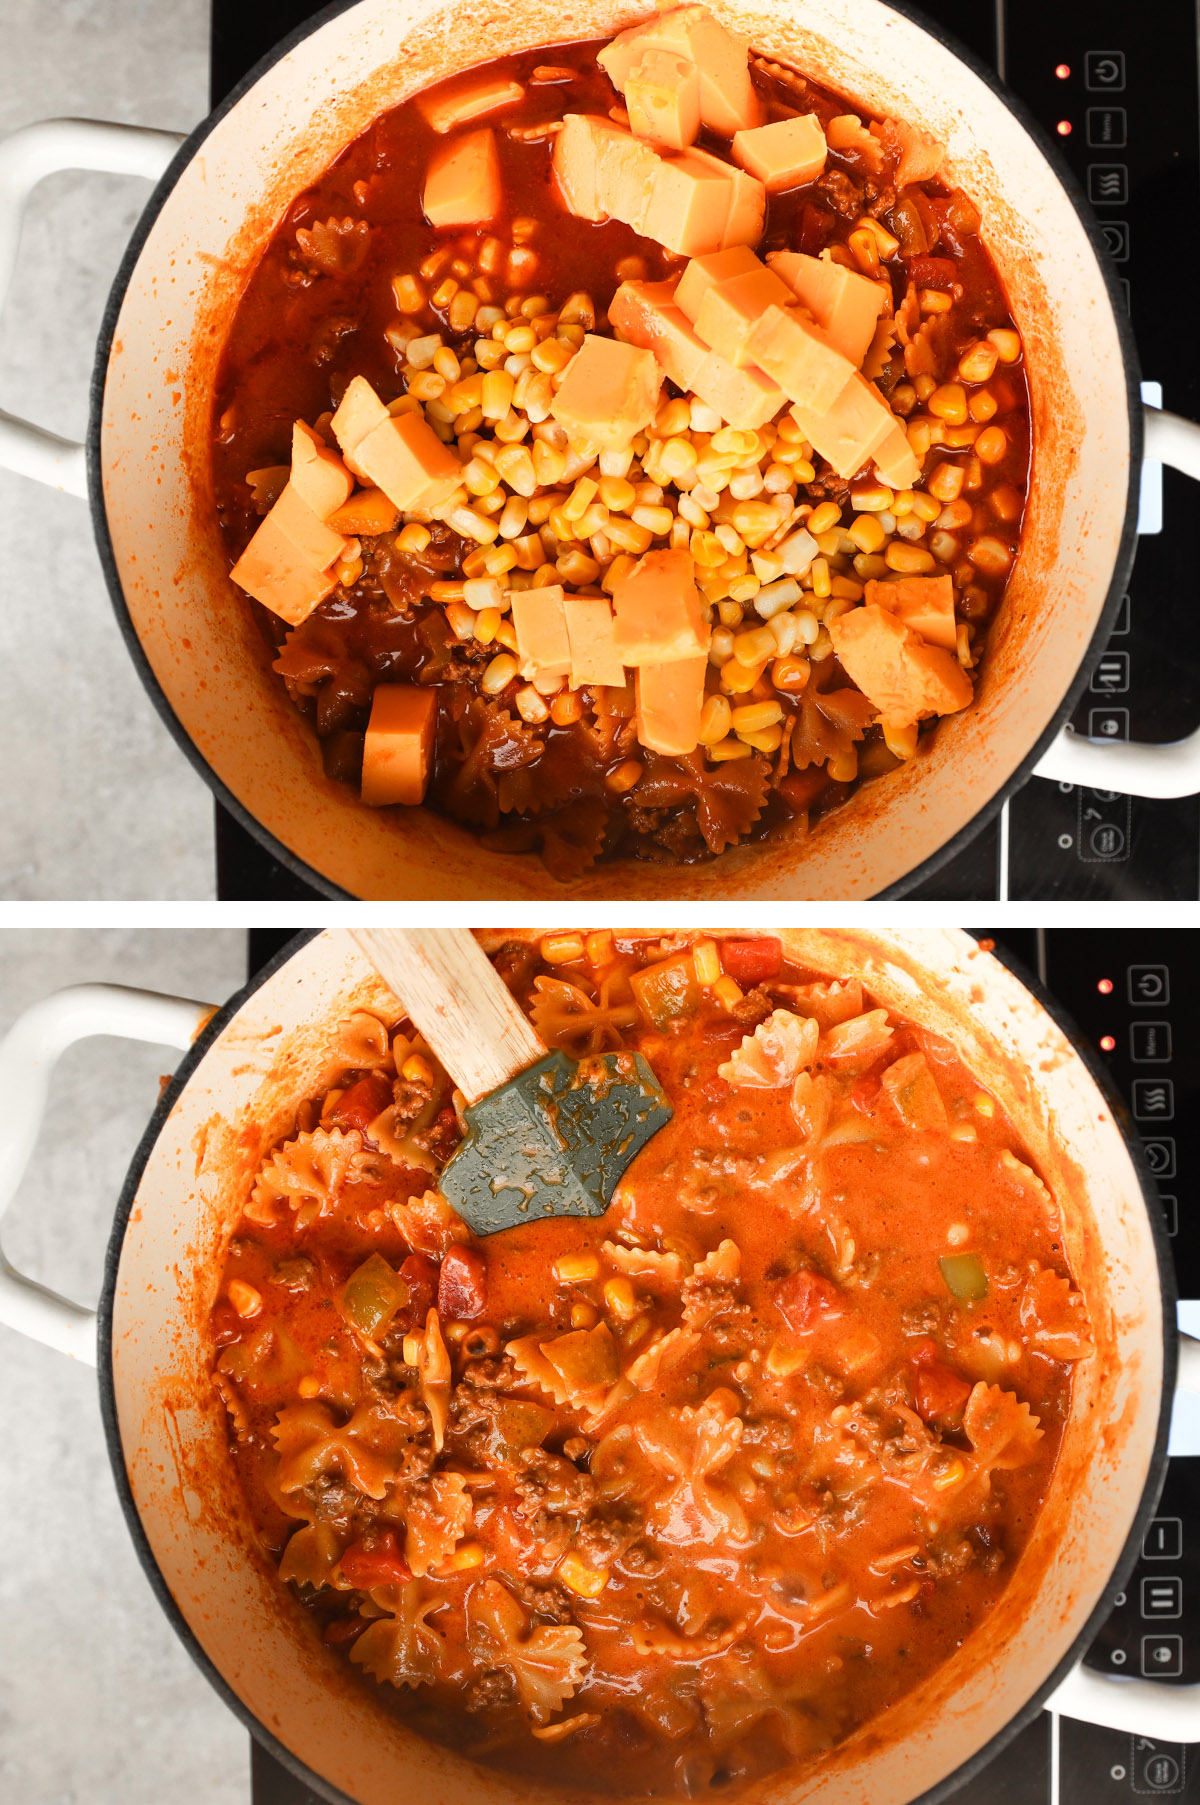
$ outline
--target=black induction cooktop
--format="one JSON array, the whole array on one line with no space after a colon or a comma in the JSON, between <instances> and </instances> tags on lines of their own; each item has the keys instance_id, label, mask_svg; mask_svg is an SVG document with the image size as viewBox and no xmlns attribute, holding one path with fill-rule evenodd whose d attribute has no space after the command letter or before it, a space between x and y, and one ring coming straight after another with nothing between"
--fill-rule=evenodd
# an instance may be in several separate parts
<instances>
[{"instance_id":1,"label":"black induction cooktop","mask_svg":"<svg viewBox=\"0 0 1200 1805\"><path fill-rule=\"evenodd\" d=\"M1196 14L1193 0L1153 0L1151 12L1110 0L925 0L924 15L998 70L1070 163L1093 201L1119 272L1151 398L1186 417L1200 417L1200 359L1178 354L1189 335L1200 278L1200 108L1197 95ZM912 895L942 900L1191 900L1200 896L1200 797L1152 802L1032 779L995 821ZM1146 477L1136 562L1115 631L1073 719L1081 732L1167 743L1200 726L1200 596L1189 521L1196 511L1186 477L1154 467ZM281 38L320 9L304 0L269 0L250 9L237 0L212 0L212 95L216 102ZM255 900L317 900L317 893L280 865L218 805L216 838L217 886L220 897ZM1167 254L1172 278L1162 279Z\"/></svg>"}]
</instances>

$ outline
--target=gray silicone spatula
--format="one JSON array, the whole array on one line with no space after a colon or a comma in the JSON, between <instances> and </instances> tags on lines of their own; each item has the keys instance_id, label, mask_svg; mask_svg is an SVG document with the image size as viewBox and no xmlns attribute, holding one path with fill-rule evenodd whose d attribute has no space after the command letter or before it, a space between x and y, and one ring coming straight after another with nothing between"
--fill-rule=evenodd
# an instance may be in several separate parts
<instances>
[{"instance_id":1,"label":"gray silicone spatula","mask_svg":"<svg viewBox=\"0 0 1200 1805\"><path fill-rule=\"evenodd\" d=\"M442 1171L439 1189L476 1234L484 1235L547 1216L599 1216L607 1209L618 1181L638 1151L673 1115L662 1088L642 1055L624 1050L575 1062L562 1051L549 1052L470 931L453 929L351 929L351 936L389 987L466 1098L467 1137Z\"/></svg>"}]
</instances>

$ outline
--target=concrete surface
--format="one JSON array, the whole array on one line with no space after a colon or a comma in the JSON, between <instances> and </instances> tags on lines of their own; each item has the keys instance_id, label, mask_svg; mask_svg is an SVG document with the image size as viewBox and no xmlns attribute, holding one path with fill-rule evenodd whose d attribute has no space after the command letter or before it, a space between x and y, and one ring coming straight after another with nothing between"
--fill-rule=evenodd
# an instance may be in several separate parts
<instances>
[{"instance_id":1,"label":"concrete surface","mask_svg":"<svg viewBox=\"0 0 1200 1805\"><path fill-rule=\"evenodd\" d=\"M0 666L6 674L0 720L0 769L10 775L0 790L0 898L205 898L213 895L212 810L209 792L174 745L149 702L117 631L97 558L85 504L0 470ZM0 83L0 134L40 118L66 114L189 130L207 110L208 5L198 0L0 0L3 55ZM111 281L149 189L143 181L68 172L43 182L26 217L16 281L0 321L0 406L69 437L82 438L96 334Z\"/></svg>"},{"instance_id":2,"label":"concrete surface","mask_svg":"<svg viewBox=\"0 0 1200 1805\"><path fill-rule=\"evenodd\" d=\"M19 1805L248 1805L249 1738L184 1652L150 1590L133 1551L115 1493L102 1433L94 1372L0 1327L0 1545L0 1800ZM30 1170L4 1227L4 1252L19 1270L84 1303L96 1299L114 1205L128 1164L157 1098L159 1076L174 1069L174 1052L98 1038L72 1048L60 1063L49 1114ZM246 935L236 931L6 930L0 932L0 1035L24 1007L61 985L92 979L138 985L221 1002L245 979Z\"/></svg>"}]
</instances>

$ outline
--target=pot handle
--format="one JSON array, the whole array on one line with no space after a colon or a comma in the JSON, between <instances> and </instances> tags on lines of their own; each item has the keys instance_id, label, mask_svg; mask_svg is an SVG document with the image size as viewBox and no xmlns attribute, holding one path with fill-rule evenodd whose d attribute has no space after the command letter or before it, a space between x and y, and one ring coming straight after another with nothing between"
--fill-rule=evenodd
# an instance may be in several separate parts
<instances>
[{"instance_id":1,"label":"pot handle","mask_svg":"<svg viewBox=\"0 0 1200 1805\"><path fill-rule=\"evenodd\" d=\"M81 169L142 176L157 183L184 140L181 134L117 123L65 118L44 120L16 130L0 142L0 310L4 303L14 272L24 210L33 189L45 176L67 169ZM87 492L85 447L0 410L0 466L82 498Z\"/></svg>"},{"instance_id":2,"label":"pot handle","mask_svg":"<svg viewBox=\"0 0 1200 1805\"><path fill-rule=\"evenodd\" d=\"M1200 792L1200 729L1180 741L1167 744L1091 739L1066 726L1034 767L1035 776L1079 787L1159 799L1189 796ZM1200 425L1155 407L1145 407L1144 460L1165 464L1200 482Z\"/></svg>"},{"instance_id":3,"label":"pot handle","mask_svg":"<svg viewBox=\"0 0 1200 1805\"><path fill-rule=\"evenodd\" d=\"M1087 1668L1080 1661L1045 1703L1045 1708L1080 1721L1147 1738L1177 1743L1193 1743L1200 1739L1200 1687L1105 1675ZM1200 1395L1200 1340L1181 1334L1176 1389ZM1199 438L1200 429L1192 428Z\"/></svg>"},{"instance_id":4,"label":"pot handle","mask_svg":"<svg viewBox=\"0 0 1200 1805\"><path fill-rule=\"evenodd\" d=\"M46 1108L55 1066L62 1053L77 1041L96 1035L116 1036L186 1050L214 1012L211 1006L182 998L108 984L83 984L58 991L26 1009L0 1041L0 1094L6 1101L0 1121L0 1221L12 1202L36 1144ZM86 1363L95 1365L95 1312L62 1297L14 1270L0 1249L0 1323Z\"/></svg>"}]
</instances>

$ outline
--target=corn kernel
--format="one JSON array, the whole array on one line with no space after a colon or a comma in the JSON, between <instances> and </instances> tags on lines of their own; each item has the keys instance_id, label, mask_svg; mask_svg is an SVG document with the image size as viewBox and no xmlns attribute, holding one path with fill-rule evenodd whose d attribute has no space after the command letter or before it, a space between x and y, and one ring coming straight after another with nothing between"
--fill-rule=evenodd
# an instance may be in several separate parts
<instances>
[{"instance_id":1,"label":"corn kernel","mask_svg":"<svg viewBox=\"0 0 1200 1805\"><path fill-rule=\"evenodd\" d=\"M638 1305L637 1295L629 1278L624 1275L607 1280L602 1289L602 1293L606 1307L612 1315L621 1321L630 1321L637 1312Z\"/></svg>"},{"instance_id":2,"label":"corn kernel","mask_svg":"<svg viewBox=\"0 0 1200 1805\"><path fill-rule=\"evenodd\" d=\"M764 1364L767 1371L772 1377L780 1378L788 1377L801 1370L807 1362L807 1354L799 1348L789 1348L778 1342L773 1342L767 1354Z\"/></svg>"},{"instance_id":3,"label":"corn kernel","mask_svg":"<svg viewBox=\"0 0 1200 1805\"><path fill-rule=\"evenodd\" d=\"M965 1467L961 1459L954 1458L945 1469L933 1478L931 1482L933 1489L940 1491L948 1490L960 1484L965 1475Z\"/></svg>"},{"instance_id":4,"label":"corn kernel","mask_svg":"<svg viewBox=\"0 0 1200 1805\"><path fill-rule=\"evenodd\" d=\"M263 1302L261 1294L252 1286L238 1279L230 1279L227 1289L227 1295L231 1304L238 1315L244 1319L252 1318L261 1312Z\"/></svg>"},{"instance_id":5,"label":"corn kernel","mask_svg":"<svg viewBox=\"0 0 1200 1805\"><path fill-rule=\"evenodd\" d=\"M887 536L876 515L872 513L864 513L856 516L848 530L848 535L862 553L878 553L886 542Z\"/></svg>"},{"instance_id":6,"label":"corn kernel","mask_svg":"<svg viewBox=\"0 0 1200 1805\"><path fill-rule=\"evenodd\" d=\"M315 1399L320 1395L321 1389L320 1381L313 1375L307 1374L299 1379L297 1386L298 1395L307 1400Z\"/></svg>"},{"instance_id":7,"label":"corn kernel","mask_svg":"<svg viewBox=\"0 0 1200 1805\"><path fill-rule=\"evenodd\" d=\"M604 782L607 789L614 794L623 794L632 789L641 778L643 767L637 760L630 759L623 762L606 775Z\"/></svg>"},{"instance_id":8,"label":"corn kernel","mask_svg":"<svg viewBox=\"0 0 1200 1805\"><path fill-rule=\"evenodd\" d=\"M598 1256L592 1252L563 1254L555 1261L554 1270L556 1279L562 1284L590 1283L600 1276L600 1262Z\"/></svg>"},{"instance_id":9,"label":"corn kernel","mask_svg":"<svg viewBox=\"0 0 1200 1805\"><path fill-rule=\"evenodd\" d=\"M476 637L478 625L477 617L474 611L460 601L451 601L445 605L446 619L457 639L464 642Z\"/></svg>"},{"instance_id":10,"label":"corn kernel","mask_svg":"<svg viewBox=\"0 0 1200 1805\"><path fill-rule=\"evenodd\" d=\"M771 655L774 649L774 640L768 629L764 627L750 629L735 636L733 656L736 661L745 666L757 664Z\"/></svg>"},{"instance_id":11,"label":"corn kernel","mask_svg":"<svg viewBox=\"0 0 1200 1805\"><path fill-rule=\"evenodd\" d=\"M735 737L728 737L706 748L706 755L712 762L726 762L751 756L752 748Z\"/></svg>"},{"instance_id":12,"label":"corn kernel","mask_svg":"<svg viewBox=\"0 0 1200 1805\"><path fill-rule=\"evenodd\" d=\"M431 1085L435 1082L435 1071L430 1061L421 1055L415 1053L409 1055L404 1061L401 1068L401 1075L407 1082Z\"/></svg>"},{"instance_id":13,"label":"corn kernel","mask_svg":"<svg viewBox=\"0 0 1200 1805\"><path fill-rule=\"evenodd\" d=\"M714 995L724 1008L731 1011L743 998L744 994L736 981L725 975L714 986Z\"/></svg>"},{"instance_id":14,"label":"corn kernel","mask_svg":"<svg viewBox=\"0 0 1200 1805\"><path fill-rule=\"evenodd\" d=\"M732 708L732 725L735 732L742 734L756 732L774 725L782 719L783 711L781 704L774 701L755 702Z\"/></svg>"},{"instance_id":15,"label":"corn kernel","mask_svg":"<svg viewBox=\"0 0 1200 1805\"><path fill-rule=\"evenodd\" d=\"M546 963L555 964L571 962L580 959L584 956L583 938L578 932L560 932L543 936L540 945L541 956Z\"/></svg>"},{"instance_id":16,"label":"corn kernel","mask_svg":"<svg viewBox=\"0 0 1200 1805\"><path fill-rule=\"evenodd\" d=\"M975 453L983 464L992 465L1001 462L1007 453L1008 441L1003 428L996 426L987 426L978 436L975 442Z\"/></svg>"},{"instance_id":17,"label":"corn kernel","mask_svg":"<svg viewBox=\"0 0 1200 1805\"><path fill-rule=\"evenodd\" d=\"M1015 363L1021 355L1021 342L1019 334L1013 329L993 329L987 333L987 339L995 348L1001 363Z\"/></svg>"},{"instance_id":18,"label":"corn kernel","mask_svg":"<svg viewBox=\"0 0 1200 1805\"><path fill-rule=\"evenodd\" d=\"M889 569L905 575L927 574L933 570L936 562L932 554L923 548L896 541L892 541L884 554L885 562Z\"/></svg>"},{"instance_id":19,"label":"corn kernel","mask_svg":"<svg viewBox=\"0 0 1200 1805\"><path fill-rule=\"evenodd\" d=\"M771 681L776 689L788 694L797 694L806 687L810 674L810 665L806 659L790 655L776 659L771 670Z\"/></svg>"},{"instance_id":20,"label":"corn kernel","mask_svg":"<svg viewBox=\"0 0 1200 1805\"><path fill-rule=\"evenodd\" d=\"M998 410L998 403L990 390L981 389L974 392L969 399L969 412L972 420L982 424L993 419Z\"/></svg>"},{"instance_id":21,"label":"corn kernel","mask_svg":"<svg viewBox=\"0 0 1200 1805\"><path fill-rule=\"evenodd\" d=\"M507 652L498 655L492 659L485 669L480 680L480 686L485 694L494 695L500 693L518 674L517 659Z\"/></svg>"},{"instance_id":22,"label":"corn kernel","mask_svg":"<svg viewBox=\"0 0 1200 1805\"><path fill-rule=\"evenodd\" d=\"M820 504L815 508L806 523L807 530L816 538L839 523L841 516L841 506L832 500Z\"/></svg>"},{"instance_id":23,"label":"corn kernel","mask_svg":"<svg viewBox=\"0 0 1200 1805\"><path fill-rule=\"evenodd\" d=\"M894 756L902 760L908 760L915 754L919 732L915 724L902 727L889 725L885 717L882 723L883 738L888 749Z\"/></svg>"},{"instance_id":24,"label":"corn kernel","mask_svg":"<svg viewBox=\"0 0 1200 1805\"><path fill-rule=\"evenodd\" d=\"M960 383L948 383L940 386L929 396L927 405L932 415L953 425L961 425L967 421L967 399L965 391Z\"/></svg>"},{"instance_id":25,"label":"corn kernel","mask_svg":"<svg viewBox=\"0 0 1200 1805\"><path fill-rule=\"evenodd\" d=\"M1011 563L1011 554L1007 546L998 539L986 536L973 542L969 550L969 556L973 564L986 575L996 576L1006 573Z\"/></svg>"},{"instance_id":26,"label":"corn kernel","mask_svg":"<svg viewBox=\"0 0 1200 1805\"><path fill-rule=\"evenodd\" d=\"M549 718L549 708L534 685L526 685L515 693L514 704L520 717L529 724L541 724Z\"/></svg>"},{"instance_id":27,"label":"corn kernel","mask_svg":"<svg viewBox=\"0 0 1200 1805\"><path fill-rule=\"evenodd\" d=\"M485 1557L485 1549L479 1542L471 1540L460 1543L450 1555L448 1565L452 1570L463 1571L477 1568L483 1564Z\"/></svg>"},{"instance_id":28,"label":"corn kernel","mask_svg":"<svg viewBox=\"0 0 1200 1805\"><path fill-rule=\"evenodd\" d=\"M599 1596L608 1584L609 1575L607 1570L590 1568L574 1551L567 1553L559 1563L557 1573L563 1584L580 1596L589 1599Z\"/></svg>"},{"instance_id":29,"label":"corn kernel","mask_svg":"<svg viewBox=\"0 0 1200 1805\"><path fill-rule=\"evenodd\" d=\"M770 641L770 649L762 659L750 665L743 664L735 655L721 669L721 682L726 691L733 694L749 693L755 687L763 673L769 659L775 650L774 639L767 629L763 629Z\"/></svg>"},{"instance_id":30,"label":"corn kernel","mask_svg":"<svg viewBox=\"0 0 1200 1805\"><path fill-rule=\"evenodd\" d=\"M738 738L756 750L769 754L778 750L782 742L782 726L775 725L764 729L755 731L739 731Z\"/></svg>"},{"instance_id":31,"label":"corn kernel","mask_svg":"<svg viewBox=\"0 0 1200 1805\"><path fill-rule=\"evenodd\" d=\"M975 384L987 383L994 373L999 356L998 347L989 338L973 343L959 359L958 374L964 382Z\"/></svg>"},{"instance_id":32,"label":"corn kernel","mask_svg":"<svg viewBox=\"0 0 1200 1805\"><path fill-rule=\"evenodd\" d=\"M394 542L396 549L406 554L418 554L426 549L432 540L429 529L420 523L412 522L404 526L396 536Z\"/></svg>"},{"instance_id":33,"label":"corn kernel","mask_svg":"<svg viewBox=\"0 0 1200 1805\"><path fill-rule=\"evenodd\" d=\"M814 595L820 598L828 598L831 594L831 579L828 561L824 555L813 559L810 569L810 576Z\"/></svg>"}]
</instances>

